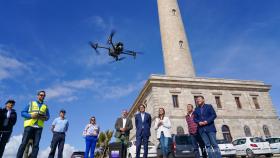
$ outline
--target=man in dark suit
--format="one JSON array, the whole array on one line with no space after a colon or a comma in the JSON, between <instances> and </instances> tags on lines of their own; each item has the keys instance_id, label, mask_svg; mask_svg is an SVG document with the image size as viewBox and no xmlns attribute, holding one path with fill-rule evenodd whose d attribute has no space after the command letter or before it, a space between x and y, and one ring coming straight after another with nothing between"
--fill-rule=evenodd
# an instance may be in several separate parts
<instances>
[{"instance_id":1,"label":"man in dark suit","mask_svg":"<svg viewBox=\"0 0 280 158\"><path fill-rule=\"evenodd\" d=\"M144 149L144 153L143 158L147 158L148 152L148 141L151 134L150 132L151 124L151 116L150 114L145 112L145 106L146 105L142 104L138 107L139 112L135 116L136 134L136 158L140 158L141 143L142 144L143 142Z\"/></svg>"},{"instance_id":2,"label":"man in dark suit","mask_svg":"<svg viewBox=\"0 0 280 158\"><path fill-rule=\"evenodd\" d=\"M214 120L215 120L217 116L215 111L211 104L205 104L205 101L203 96L198 96L196 99L196 104L198 105L196 108L194 112L194 122L198 124L198 131L202 138L205 144L207 153L209 158L221 158L221 154L216 139L216 132L217 132L215 127ZM212 152L212 148L214 149L214 153Z\"/></svg>"},{"instance_id":3,"label":"man in dark suit","mask_svg":"<svg viewBox=\"0 0 280 158\"><path fill-rule=\"evenodd\" d=\"M0 158L2 158L5 148L6 144L8 141L10 137L14 126L17 120L17 116L16 112L13 108L14 104L15 106L15 101L13 100L8 100L5 105L5 108L1 109L0 110Z\"/></svg>"},{"instance_id":4,"label":"man in dark suit","mask_svg":"<svg viewBox=\"0 0 280 158\"><path fill-rule=\"evenodd\" d=\"M132 121L131 119L127 117L128 113L127 110L123 110L122 112L122 116L116 120L115 124L115 128L116 132L115 131L116 142L120 142L122 146L121 153L121 158L126 158L127 152L127 143L128 145L130 131L133 127Z\"/></svg>"}]
</instances>

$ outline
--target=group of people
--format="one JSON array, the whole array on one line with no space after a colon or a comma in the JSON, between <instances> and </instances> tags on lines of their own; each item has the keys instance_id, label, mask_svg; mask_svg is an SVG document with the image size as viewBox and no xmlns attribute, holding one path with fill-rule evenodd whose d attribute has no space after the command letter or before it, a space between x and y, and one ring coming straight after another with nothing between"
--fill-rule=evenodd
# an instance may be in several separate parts
<instances>
[{"instance_id":1,"label":"group of people","mask_svg":"<svg viewBox=\"0 0 280 158\"><path fill-rule=\"evenodd\" d=\"M39 150L39 145L45 121L49 120L50 116L49 112L49 108L44 102L46 95L46 91L39 91L37 94L37 101L32 101L21 111L21 115L24 119L24 130L23 134L22 141L18 149L16 157L19 158L37 158ZM2 158L6 145L13 131L13 127L17 121L17 113L13 108L15 104L15 100L8 100L5 104L5 108L0 108L0 158ZM48 158L54 158L57 149L58 147L57 158L63 158L63 151L65 140L65 136L69 126L69 123L65 116L67 112L62 108L59 113L59 117L55 118L52 123L51 130L53 134L50 147L51 149ZM83 132L86 142L86 147L85 158L88 158L89 152L91 152L91 157L94 157L94 151L96 143L98 138L99 130L99 126L96 124L95 117L91 117L90 122L86 127ZM29 150L30 146L32 148L31 153Z\"/></svg>"},{"instance_id":2,"label":"group of people","mask_svg":"<svg viewBox=\"0 0 280 158\"><path fill-rule=\"evenodd\" d=\"M192 141L192 145L194 149L195 158L200 158L199 147L201 150L203 158L221 158L221 154L216 139L216 130L214 122L217 116L215 111L211 104L205 104L205 100L203 96L198 96L196 99L196 103L197 107L195 109L192 104L188 104L187 107L186 124ZM144 148L143 158L147 158L148 154L148 141L151 134L151 125L152 119L150 114L145 111L145 105L141 104L138 108L139 112L135 115L136 135L136 158L140 158L141 144ZM163 158L167 158L170 152L170 148L171 130L172 125L170 120L165 114L165 108L159 108L158 115L155 119L154 124L154 128L156 131L156 136L159 141ZM133 127L131 119L127 117L128 113L125 109L122 113L122 117L118 118L115 124L116 134L115 132L116 141L122 143L121 156L122 158L126 158L126 149L130 131Z\"/></svg>"},{"instance_id":3,"label":"group of people","mask_svg":"<svg viewBox=\"0 0 280 158\"><path fill-rule=\"evenodd\" d=\"M196 98L196 104L198 106L194 109L193 105L189 104L187 106L186 124L190 134L196 158L200 158L199 149L201 149L203 157L216 158L221 158L221 154L216 141L216 130L214 121L217 116L211 104L205 104L203 95ZM17 158L36 158L39 150L39 144L45 121L49 120L50 116L48 107L44 102L46 91L39 91L37 95L37 101L32 101L21 111L21 115L24 119L24 129L22 141L17 152ZM152 118L150 114L145 111L145 104L141 104L137 107L139 112L135 115L136 137L136 158L140 158L140 153L141 147L143 144L144 150L143 158L147 158L148 154L148 142L151 135L151 128ZM5 147L13 131L13 127L16 123L17 119L17 113L13 108L15 104L15 100L8 100L5 104L4 108L0 110L0 158L2 158ZM66 111L62 109L59 113L59 116L53 121L51 129L53 135L50 147L51 147L49 158L53 158L58 147L58 158L62 158L65 139L65 134L69 128L69 123L65 116ZM164 158L168 157L169 151L169 141L171 137L171 129L172 125L170 119L165 114L165 108L159 108L158 115L155 120L154 124L154 128L161 147L162 154ZM129 139L130 132L133 128L132 120L128 116L128 110L123 110L120 118L117 119L115 123L115 134L116 142L120 142L122 146L121 153L122 158L126 157L127 146ZM98 139L100 128L97 124L95 117L91 117L89 122L83 131L83 135L85 138L86 146L84 158L89 158L94 158L94 152ZM30 153L29 151L29 146L33 147Z\"/></svg>"},{"instance_id":4,"label":"group of people","mask_svg":"<svg viewBox=\"0 0 280 158\"><path fill-rule=\"evenodd\" d=\"M39 150L39 144L44 126L44 122L48 120L50 116L49 114L49 110L48 106L44 102L44 100L46 95L46 91L39 91L37 94L37 101L32 101L21 111L21 115L24 119L24 130L23 134L22 141L17 152L17 158L36 158L38 154ZM17 123L17 113L13 108L15 104L15 100L8 100L5 104L4 108L0 109L0 158L2 158L6 145L11 135L13 130L13 126ZM62 158L63 149L65 140L65 133L67 132L69 124L67 119L65 118L66 110L60 110L59 115L53 122L51 129L53 133L51 144L51 150L48 157L50 158L54 158L55 152L58 146L58 158ZM32 152L28 152L30 147L32 147Z\"/></svg>"}]
</instances>

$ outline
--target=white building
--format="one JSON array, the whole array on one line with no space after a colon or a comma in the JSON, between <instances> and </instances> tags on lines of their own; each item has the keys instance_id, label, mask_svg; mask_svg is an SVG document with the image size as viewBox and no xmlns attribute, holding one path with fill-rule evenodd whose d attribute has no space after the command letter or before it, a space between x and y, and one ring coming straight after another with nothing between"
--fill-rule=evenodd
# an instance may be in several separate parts
<instances>
[{"instance_id":1,"label":"white building","mask_svg":"<svg viewBox=\"0 0 280 158\"><path fill-rule=\"evenodd\" d=\"M183 23L181 17L178 5L177 0L158 0L158 6L163 52L164 55L165 75L151 75L130 110L129 115L134 121L134 115L137 111L137 107L141 102L147 105L146 111L152 115L152 126L158 114L158 109L163 106L166 111L166 115L171 118L172 128L172 133L176 133L181 132L188 133L187 126L185 121L186 109L186 105L190 103L195 105L194 98L199 95L204 96L207 103L212 104L215 109L218 116L215 122L218 133L216 137L221 138L230 139L245 136L280 136L280 123L275 109L273 106L269 92L271 86L259 81L248 81L225 79L217 79L196 77ZM150 140L156 142L156 134L152 127L151 131L152 135ZM135 139L135 130L131 130L131 139Z\"/></svg>"}]
</instances>

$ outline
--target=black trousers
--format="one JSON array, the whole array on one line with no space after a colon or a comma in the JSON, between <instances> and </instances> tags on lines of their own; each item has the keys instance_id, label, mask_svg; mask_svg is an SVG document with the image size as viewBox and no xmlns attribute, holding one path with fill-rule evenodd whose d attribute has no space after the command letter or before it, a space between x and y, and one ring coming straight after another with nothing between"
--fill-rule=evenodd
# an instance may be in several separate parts
<instances>
[{"instance_id":1,"label":"black trousers","mask_svg":"<svg viewBox=\"0 0 280 158\"><path fill-rule=\"evenodd\" d=\"M0 135L0 158L2 158L5 148L6 144L8 141L10 137L12 132L8 131L7 132L5 131L2 132L1 130Z\"/></svg>"},{"instance_id":2,"label":"black trousers","mask_svg":"<svg viewBox=\"0 0 280 158\"><path fill-rule=\"evenodd\" d=\"M58 154L57 158L63 158L63 151L65 140L65 133L63 132L53 132L53 137L51 143L51 150L49 154L49 157L47 158L54 158L56 149L58 146Z\"/></svg>"},{"instance_id":3,"label":"black trousers","mask_svg":"<svg viewBox=\"0 0 280 158\"><path fill-rule=\"evenodd\" d=\"M40 141L43 128L27 127L26 128L25 126L23 135L22 140L22 142L18 150L17 154L17 158L22 158L23 156L24 151L26 147L26 146L31 138L35 138L33 140L33 145L32 149L31 158L37 158L37 157L39 150L39 143Z\"/></svg>"}]
</instances>

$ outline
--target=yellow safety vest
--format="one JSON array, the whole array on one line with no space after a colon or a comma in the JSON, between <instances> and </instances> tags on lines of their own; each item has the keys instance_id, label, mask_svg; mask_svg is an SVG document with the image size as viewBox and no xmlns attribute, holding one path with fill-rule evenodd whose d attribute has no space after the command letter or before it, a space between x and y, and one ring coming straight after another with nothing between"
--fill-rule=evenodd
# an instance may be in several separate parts
<instances>
[{"instance_id":1,"label":"yellow safety vest","mask_svg":"<svg viewBox=\"0 0 280 158\"><path fill-rule=\"evenodd\" d=\"M35 113L41 114L42 115L46 115L47 110L47 106L46 104L42 104L41 108L39 108L38 103L36 101L32 101L30 107L29 105L29 109L28 113L31 115ZM40 119L35 119L29 118L31 119L25 119L24 122L24 127L33 126L37 121L37 125L42 128L44 127L44 121Z\"/></svg>"}]
</instances>

